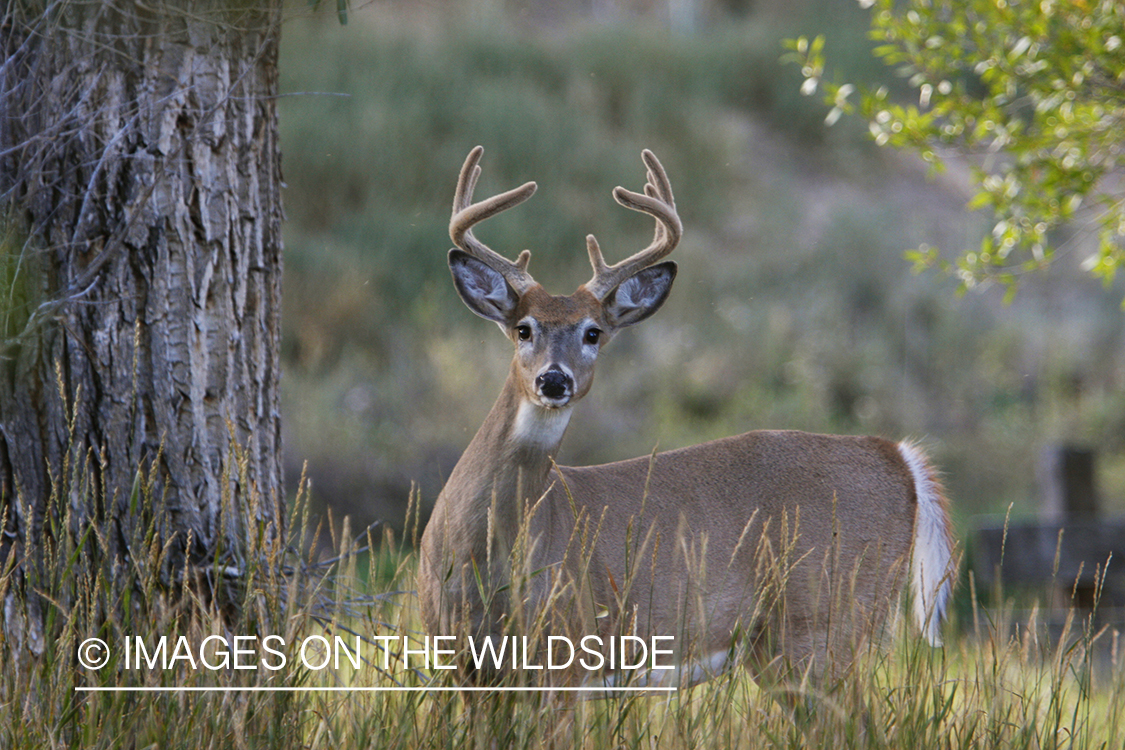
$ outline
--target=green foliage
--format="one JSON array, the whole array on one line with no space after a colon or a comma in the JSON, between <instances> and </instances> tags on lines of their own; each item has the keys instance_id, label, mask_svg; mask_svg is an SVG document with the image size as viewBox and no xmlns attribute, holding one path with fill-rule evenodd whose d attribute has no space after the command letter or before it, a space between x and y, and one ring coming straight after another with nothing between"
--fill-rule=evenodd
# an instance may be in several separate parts
<instances>
[{"instance_id":1,"label":"green foliage","mask_svg":"<svg viewBox=\"0 0 1125 750\"><path fill-rule=\"evenodd\" d=\"M875 143L914 150L936 170L952 155L970 155L977 193L968 206L992 212L992 227L978 248L964 251L954 266L942 263L937 252L925 246L911 256L920 266L943 265L954 272L966 288L987 280L1014 287L1026 273L1049 266L1066 240L1060 229L1073 225L1097 233L1099 249L1084 262L1084 268L1109 283L1125 258L1125 194L1114 176L1120 166L1125 122L1125 6L1115 0L1000 0L909 0L868 0L872 6L871 36L878 44L874 53L908 79L917 94L916 102L900 103L883 87L835 82L825 79L824 37L790 40L791 58L801 64L807 94L821 88L830 107L829 123L844 113L856 113L867 119Z\"/></svg>"}]
</instances>

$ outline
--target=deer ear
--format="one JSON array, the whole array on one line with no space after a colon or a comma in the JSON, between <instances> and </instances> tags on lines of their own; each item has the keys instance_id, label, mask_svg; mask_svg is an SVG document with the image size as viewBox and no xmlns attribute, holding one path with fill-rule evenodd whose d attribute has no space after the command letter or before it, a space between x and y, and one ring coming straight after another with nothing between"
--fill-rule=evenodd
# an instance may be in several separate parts
<instances>
[{"instance_id":1,"label":"deer ear","mask_svg":"<svg viewBox=\"0 0 1125 750\"><path fill-rule=\"evenodd\" d=\"M607 297L604 304L609 323L616 328L632 325L646 319L658 310L668 297L678 267L674 261L666 261L641 270L623 281Z\"/></svg>"},{"instance_id":2,"label":"deer ear","mask_svg":"<svg viewBox=\"0 0 1125 750\"><path fill-rule=\"evenodd\" d=\"M500 273L481 261L458 249L450 249L448 260L456 290L467 307L477 315L509 328L519 301L519 296Z\"/></svg>"}]
</instances>

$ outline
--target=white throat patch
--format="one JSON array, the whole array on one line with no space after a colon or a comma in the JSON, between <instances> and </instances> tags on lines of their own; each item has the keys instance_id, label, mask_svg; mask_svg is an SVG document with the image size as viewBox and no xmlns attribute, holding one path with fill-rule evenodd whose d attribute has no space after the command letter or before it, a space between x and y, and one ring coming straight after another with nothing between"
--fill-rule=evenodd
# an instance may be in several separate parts
<instances>
[{"instance_id":1,"label":"white throat patch","mask_svg":"<svg viewBox=\"0 0 1125 750\"><path fill-rule=\"evenodd\" d=\"M568 425L571 414L571 406L554 409L544 408L526 400L521 400L516 415L512 436L514 441L524 446L552 449L559 445Z\"/></svg>"}]
</instances>

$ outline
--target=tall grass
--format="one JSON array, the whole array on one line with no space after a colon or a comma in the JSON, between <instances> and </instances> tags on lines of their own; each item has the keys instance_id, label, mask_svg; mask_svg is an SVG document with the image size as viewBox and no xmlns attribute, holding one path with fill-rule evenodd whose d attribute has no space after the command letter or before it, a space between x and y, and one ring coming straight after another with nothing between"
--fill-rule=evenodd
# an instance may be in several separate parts
<instances>
[{"instance_id":1,"label":"tall grass","mask_svg":"<svg viewBox=\"0 0 1125 750\"><path fill-rule=\"evenodd\" d=\"M333 719L318 729L318 739L330 738L341 747L463 748L467 747L782 748L813 747L872 748L1114 748L1125 720L1114 707L1125 694L1125 670L1119 660L1116 631L1100 625L1098 612L1069 612L1065 629L1052 637L1035 615L1019 620L1011 602L989 610L972 597L971 616L946 628L947 645L936 650L925 643L905 617L896 619L888 632L867 640L839 683L798 680L797 688L811 712L795 715L779 684L758 685L742 670L725 671L706 683L667 694L618 694L587 700L561 693L364 692L331 697L321 707ZM364 669L350 677L357 687L454 687L463 683L448 671L408 671L402 661L392 657L387 672ZM381 622L369 612L351 623L358 631L421 637L414 610L410 605L397 611L397 619ZM516 553L514 579L503 588L520 601L530 578L543 574L520 563ZM555 685L539 671L503 675L493 686ZM542 638L547 619L514 617L512 630ZM414 562L408 557L387 586L411 586ZM838 605L848 605L845 586Z\"/></svg>"},{"instance_id":2,"label":"tall grass","mask_svg":"<svg viewBox=\"0 0 1125 750\"><path fill-rule=\"evenodd\" d=\"M737 670L671 694L620 694L588 701L559 693L462 693L432 689L460 684L450 673L418 664L422 635L414 598L414 558L388 530L375 553L358 549L372 534L350 540L347 522L333 537L337 552L327 576L290 549L259 547L249 560L259 560L234 577L206 570L171 587L161 582L162 550L150 521L130 543L131 559L113 561L98 552L110 525L98 522L77 538L64 532L66 515L55 496L52 507L59 524L35 577L28 579L43 601L44 627L37 643L9 636L0 643L0 746L7 748L224 748L228 747L389 748L702 748L858 747L863 748L1095 748L1119 746L1124 720L1118 708L1125 697L1125 666L1120 663L1117 631L1100 627L1093 613L1072 612L1061 634L1050 638L1036 616L1018 622L1011 604L988 609L974 599L969 617L947 628L947 646L932 650L901 620L883 647L862 650L841 685L803 687L816 710L796 721L784 702ZM196 650L207 636L266 636L284 637L291 662L277 671L194 668L181 661L169 669L125 666L121 649L125 636L141 637L151 647L160 636L184 637ZM321 670L300 665L294 646L305 639L338 637L364 656L357 668L346 658ZM107 666L97 670L82 668L77 659L79 644L89 637L102 637L114 652ZM159 516L159 504L140 471L133 509L148 519ZM301 496L289 516L296 538L311 538L316 530ZM172 688L170 692L82 692L85 687ZM237 606L220 612L213 587L226 587ZM95 493L79 469L60 490L76 485ZM0 582L5 593L18 581L9 566ZM261 687L299 688L306 692L250 692ZM222 688L228 692L185 692L181 688ZM428 688L417 692L372 691L400 687ZM214 664L219 651L203 649Z\"/></svg>"},{"instance_id":3,"label":"tall grass","mask_svg":"<svg viewBox=\"0 0 1125 750\"><path fill-rule=\"evenodd\" d=\"M121 489L98 485L92 466L70 454L55 474L46 504L22 511L43 521L20 545L13 545L0 577L0 598L5 606L0 638L0 747L9 748L175 748L284 746L307 733L309 707L290 692L250 692L242 689L269 686L298 687L309 683L311 674L236 667L259 663L262 637L273 634L291 644L309 632L336 631L346 603L357 604L373 600L344 588L342 581L355 579L355 544L337 541L351 567L337 576L341 565L321 564L303 551L322 530L312 525L303 481L288 513L289 537L261 518L283 518L284 509L262 515L259 504L272 501L251 492L245 503L225 497L218 527L243 530L239 550L217 549L212 561L177 563L173 548L184 543L158 493L155 470L140 465L125 505L107 500ZM230 466L243 487L253 487L241 449L232 444ZM239 645L251 651L240 656L232 651ZM15 497L12 504L23 505L28 498ZM395 548L388 539L386 554Z\"/></svg>"}]
</instances>

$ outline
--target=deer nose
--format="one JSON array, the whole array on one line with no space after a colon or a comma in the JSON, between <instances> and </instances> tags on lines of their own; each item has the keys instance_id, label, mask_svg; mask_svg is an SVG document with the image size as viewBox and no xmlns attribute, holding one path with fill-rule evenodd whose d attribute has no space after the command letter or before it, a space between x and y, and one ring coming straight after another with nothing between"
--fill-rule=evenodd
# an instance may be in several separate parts
<instances>
[{"instance_id":1,"label":"deer nose","mask_svg":"<svg viewBox=\"0 0 1125 750\"><path fill-rule=\"evenodd\" d=\"M549 369L536 377L536 388L545 399L558 400L568 397L572 390L573 382L570 376L558 369Z\"/></svg>"}]
</instances>

